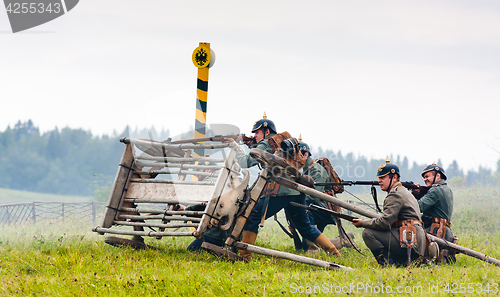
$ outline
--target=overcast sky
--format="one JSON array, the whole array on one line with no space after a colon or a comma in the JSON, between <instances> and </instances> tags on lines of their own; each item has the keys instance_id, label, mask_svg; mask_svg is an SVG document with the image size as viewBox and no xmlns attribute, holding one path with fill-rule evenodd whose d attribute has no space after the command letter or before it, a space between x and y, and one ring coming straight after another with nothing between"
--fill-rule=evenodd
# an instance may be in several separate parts
<instances>
[{"instance_id":1,"label":"overcast sky","mask_svg":"<svg viewBox=\"0 0 500 297\"><path fill-rule=\"evenodd\" d=\"M197 70L190 59L199 42L209 42L217 57L215 65L210 69L207 123L233 123L249 136L253 124L265 111L280 132L285 130L296 136L301 135L311 146L380 159L389 154L407 156L411 162L426 163L441 159L445 168L455 159L466 170L484 166L495 169L500 154L500 1L250 1L84 0L68 13L50 22L20 33L12 34L6 12L0 12L0 99L0 130L30 118L43 132L59 127L83 128L97 135L123 131L126 125L142 128L168 129L174 135L194 127Z\"/></svg>"}]
</instances>

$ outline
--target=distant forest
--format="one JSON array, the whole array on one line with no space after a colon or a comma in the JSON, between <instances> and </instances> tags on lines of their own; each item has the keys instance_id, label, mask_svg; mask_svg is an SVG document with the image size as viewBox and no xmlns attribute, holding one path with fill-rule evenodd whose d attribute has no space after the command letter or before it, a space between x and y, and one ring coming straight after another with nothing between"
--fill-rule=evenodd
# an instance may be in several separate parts
<instances>
[{"instance_id":1,"label":"distant forest","mask_svg":"<svg viewBox=\"0 0 500 297\"><path fill-rule=\"evenodd\" d=\"M128 126L120 133L115 132L111 135L94 136L90 131L68 128L56 129L41 134L38 128L30 120L26 122L19 121L13 128L7 127L5 131L0 132L0 168L4 175L0 182L0 188L5 188L47 193L86 196L94 195L98 190L109 186L113 181L124 146L119 140L120 137L129 136L135 138L152 138L156 140L166 140L169 136L169 130L158 132L154 129L131 130ZM350 153L336 152L320 148L312 153L314 158L321 157L328 157L335 169L343 180L373 180L378 166L383 163L386 159L370 160L362 156L357 157ZM448 178L460 177L455 179L464 185L483 184L496 184L500 179L500 159L495 173L491 169L479 167L476 171L463 172L456 160L451 165L445 168ZM403 180L423 183L421 176L422 169L429 164L409 164L407 156L389 156L392 162L397 164L400 168Z\"/></svg>"}]
</instances>

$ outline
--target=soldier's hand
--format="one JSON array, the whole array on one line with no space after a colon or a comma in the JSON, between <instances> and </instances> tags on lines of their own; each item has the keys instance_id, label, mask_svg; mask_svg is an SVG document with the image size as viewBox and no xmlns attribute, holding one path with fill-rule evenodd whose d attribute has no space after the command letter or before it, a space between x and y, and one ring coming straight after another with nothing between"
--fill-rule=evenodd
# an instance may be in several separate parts
<instances>
[{"instance_id":1,"label":"soldier's hand","mask_svg":"<svg viewBox=\"0 0 500 297\"><path fill-rule=\"evenodd\" d=\"M245 144L250 148L257 143L254 137L251 137L245 140L244 141Z\"/></svg>"},{"instance_id":2,"label":"soldier's hand","mask_svg":"<svg viewBox=\"0 0 500 297\"><path fill-rule=\"evenodd\" d=\"M236 142L235 139L231 138L223 138L225 139L221 142L225 143Z\"/></svg>"},{"instance_id":3,"label":"soldier's hand","mask_svg":"<svg viewBox=\"0 0 500 297\"><path fill-rule=\"evenodd\" d=\"M352 223L355 227L359 228L361 227L362 219L353 219Z\"/></svg>"},{"instance_id":4,"label":"soldier's hand","mask_svg":"<svg viewBox=\"0 0 500 297\"><path fill-rule=\"evenodd\" d=\"M186 207L187 206L185 206L181 204L176 204L175 206L174 204L173 210L176 211L184 211Z\"/></svg>"}]
</instances>

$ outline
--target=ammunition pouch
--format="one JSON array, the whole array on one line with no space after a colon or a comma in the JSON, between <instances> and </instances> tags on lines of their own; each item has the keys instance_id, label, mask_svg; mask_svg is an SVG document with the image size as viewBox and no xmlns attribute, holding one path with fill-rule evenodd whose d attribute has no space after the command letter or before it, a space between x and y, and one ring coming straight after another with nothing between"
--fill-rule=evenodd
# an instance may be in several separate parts
<instances>
[{"instance_id":1,"label":"ammunition pouch","mask_svg":"<svg viewBox=\"0 0 500 297\"><path fill-rule=\"evenodd\" d=\"M445 226L450 227L452 223L443 218L433 218L432 221L430 228L430 232L440 238L444 239L446 235L447 231L447 227L446 229Z\"/></svg>"},{"instance_id":2,"label":"ammunition pouch","mask_svg":"<svg viewBox=\"0 0 500 297\"><path fill-rule=\"evenodd\" d=\"M273 196L277 196L280 185L274 181L271 181L267 183L264 194L265 196L269 197Z\"/></svg>"},{"instance_id":3,"label":"ammunition pouch","mask_svg":"<svg viewBox=\"0 0 500 297\"><path fill-rule=\"evenodd\" d=\"M407 219L409 220L396 220L392 227L399 227L400 237L400 244L401 248L417 248L417 231L415 225L421 226L421 222L417 220Z\"/></svg>"}]
</instances>

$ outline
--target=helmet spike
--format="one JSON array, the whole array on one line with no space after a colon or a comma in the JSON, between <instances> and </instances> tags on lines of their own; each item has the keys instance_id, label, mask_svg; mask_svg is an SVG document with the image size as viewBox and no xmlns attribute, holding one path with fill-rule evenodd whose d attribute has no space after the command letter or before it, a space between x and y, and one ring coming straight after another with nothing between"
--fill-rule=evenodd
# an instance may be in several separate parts
<instances>
[{"instance_id":1,"label":"helmet spike","mask_svg":"<svg viewBox=\"0 0 500 297\"><path fill-rule=\"evenodd\" d=\"M386 160L386 164L389 164L390 162L390 160L387 154Z\"/></svg>"},{"instance_id":2,"label":"helmet spike","mask_svg":"<svg viewBox=\"0 0 500 297\"><path fill-rule=\"evenodd\" d=\"M266 111L265 113L264 111L263 118L263 119L267 119Z\"/></svg>"},{"instance_id":3,"label":"helmet spike","mask_svg":"<svg viewBox=\"0 0 500 297\"><path fill-rule=\"evenodd\" d=\"M300 143L302 141L302 137L300 133L299 135L299 138L298 139Z\"/></svg>"}]
</instances>

